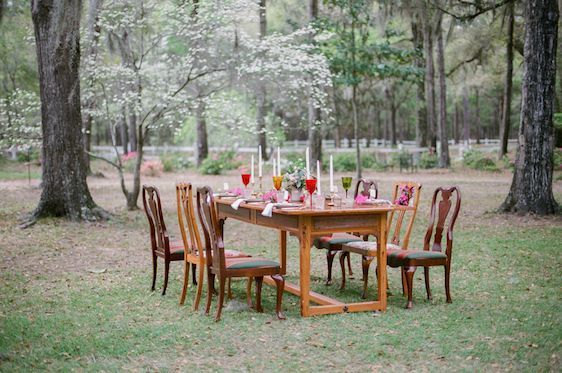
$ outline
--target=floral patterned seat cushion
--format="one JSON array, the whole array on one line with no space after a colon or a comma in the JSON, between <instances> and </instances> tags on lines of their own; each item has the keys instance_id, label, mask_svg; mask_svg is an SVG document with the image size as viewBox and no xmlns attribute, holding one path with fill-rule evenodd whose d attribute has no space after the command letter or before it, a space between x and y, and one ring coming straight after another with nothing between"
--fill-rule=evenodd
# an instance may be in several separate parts
<instances>
[{"instance_id":1,"label":"floral patterned seat cushion","mask_svg":"<svg viewBox=\"0 0 562 373\"><path fill-rule=\"evenodd\" d=\"M319 249L335 249L334 246L346 244L350 242L359 241L363 241L361 237L352 234L346 233L335 233L330 236L325 236L318 238L314 240L314 246Z\"/></svg>"},{"instance_id":2,"label":"floral patterned seat cushion","mask_svg":"<svg viewBox=\"0 0 562 373\"><path fill-rule=\"evenodd\" d=\"M366 256L372 256L376 255L377 249L377 241L356 241L354 242L346 243L341 250L354 252ZM390 251L402 250L403 249L399 246L391 243L387 243L386 248L387 246L387 256Z\"/></svg>"}]
</instances>

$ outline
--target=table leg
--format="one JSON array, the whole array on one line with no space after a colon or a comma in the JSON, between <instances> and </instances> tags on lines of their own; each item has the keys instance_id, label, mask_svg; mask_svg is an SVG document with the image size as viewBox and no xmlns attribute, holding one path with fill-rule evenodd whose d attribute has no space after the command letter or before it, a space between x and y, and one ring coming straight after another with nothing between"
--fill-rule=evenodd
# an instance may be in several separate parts
<instances>
[{"instance_id":1,"label":"table leg","mask_svg":"<svg viewBox=\"0 0 562 373\"><path fill-rule=\"evenodd\" d=\"M377 257L377 264L378 300L381 304L382 311L386 310L387 304L387 291L386 287L387 281L387 262L386 249L387 233L386 229L387 225L387 214L385 213L380 215L380 220L378 229L379 231L379 237L377 240L378 244Z\"/></svg>"},{"instance_id":2,"label":"table leg","mask_svg":"<svg viewBox=\"0 0 562 373\"><path fill-rule=\"evenodd\" d=\"M279 230L279 247L280 265L281 275L285 275L286 273L286 262L287 236L287 232L283 230Z\"/></svg>"},{"instance_id":3,"label":"table leg","mask_svg":"<svg viewBox=\"0 0 562 373\"><path fill-rule=\"evenodd\" d=\"M310 253L312 244L311 235L311 227L312 221L309 216L302 216L299 223L300 233L299 239L300 243L300 290L301 316L305 317L310 316L310 296L309 292L310 290Z\"/></svg>"}]
</instances>

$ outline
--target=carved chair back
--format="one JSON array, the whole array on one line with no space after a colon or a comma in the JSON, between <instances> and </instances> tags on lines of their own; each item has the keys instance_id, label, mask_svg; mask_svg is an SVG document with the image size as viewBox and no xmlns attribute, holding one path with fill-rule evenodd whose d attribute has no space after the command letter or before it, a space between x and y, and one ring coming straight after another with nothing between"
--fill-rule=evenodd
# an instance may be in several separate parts
<instances>
[{"instance_id":1,"label":"carved chair back","mask_svg":"<svg viewBox=\"0 0 562 373\"><path fill-rule=\"evenodd\" d=\"M357 182L355 190L354 197L356 199L360 192L362 196L369 197L370 195L370 190L373 189L375 190L375 198L378 198L378 185L376 181L371 179L362 178ZM361 191L360 187L362 187Z\"/></svg>"},{"instance_id":2,"label":"carved chair back","mask_svg":"<svg viewBox=\"0 0 562 373\"><path fill-rule=\"evenodd\" d=\"M417 212L422 186L418 183L405 181L407 182L396 182L394 185L394 189L392 201L395 205L399 198L401 193L409 192L409 203L406 205L396 205L395 210L391 211L387 223L387 232L389 232L389 242L393 244L401 246L401 248L406 249L408 248L409 240ZM407 215L409 215L409 219L401 243L402 226ZM395 220L394 229L390 235L393 219Z\"/></svg>"},{"instance_id":3,"label":"carved chair back","mask_svg":"<svg viewBox=\"0 0 562 373\"><path fill-rule=\"evenodd\" d=\"M220 228L218 220L218 216L212 190L208 185L203 187L197 188L197 206L199 219L203 227L205 242L206 258L207 268L212 266L215 271L225 271L225 257L224 244L220 232Z\"/></svg>"},{"instance_id":4,"label":"carved chair back","mask_svg":"<svg viewBox=\"0 0 562 373\"><path fill-rule=\"evenodd\" d=\"M143 185L143 189L142 193L144 210L150 227L151 245L153 251L159 251L164 253L167 258L170 254L169 243L169 238L163 216L160 196L158 188L154 186Z\"/></svg>"},{"instance_id":5,"label":"carved chair back","mask_svg":"<svg viewBox=\"0 0 562 373\"><path fill-rule=\"evenodd\" d=\"M424 241L424 250L439 251L443 251L442 243L443 231L447 228L446 250L445 250L448 260L451 258L453 242L453 229L460 210L461 202L461 196L460 189L456 186L449 188L438 187L434 192L431 207L429 224ZM448 218L454 202L454 208L449 219ZM433 236L433 243L430 242Z\"/></svg>"},{"instance_id":6,"label":"carved chair back","mask_svg":"<svg viewBox=\"0 0 562 373\"><path fill-rule=\"evenodd\" d=\"M196 215L193 200L193 193L192 184L187 182L181 182L176 184L177 212L180 231L184 245L187 254L200 255L202 258L204 254L199 230L196 220Z\"/></svg>"}]
</instances>

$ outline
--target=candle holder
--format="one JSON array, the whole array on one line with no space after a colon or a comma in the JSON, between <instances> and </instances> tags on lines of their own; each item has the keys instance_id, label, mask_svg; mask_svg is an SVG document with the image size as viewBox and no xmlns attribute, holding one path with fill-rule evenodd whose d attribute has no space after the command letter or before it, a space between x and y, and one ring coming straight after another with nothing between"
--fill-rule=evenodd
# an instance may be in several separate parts
<instances>
[{"instance_id":1,"label":"candle holder","mask_svg":"<svg viewBox=\"0 0 562 373\"><path fill-rule=\"evenodd\" d=\"M257 177L259 178L259 188L258 193L261 194L263 193L263 189L262 182L263 177L261 176Z\"/></svg>"}]
</instances>

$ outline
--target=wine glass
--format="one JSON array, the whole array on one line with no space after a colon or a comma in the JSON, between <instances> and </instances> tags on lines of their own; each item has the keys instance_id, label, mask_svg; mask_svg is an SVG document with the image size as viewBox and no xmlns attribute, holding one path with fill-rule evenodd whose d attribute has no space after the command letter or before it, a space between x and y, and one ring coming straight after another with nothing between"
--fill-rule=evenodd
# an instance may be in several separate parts
<instances>
[{"instance_id":1,"label":"wine glass","mask_svg":"<svg viewBox=\"0 0 562 373\"><path fill-rule=\"evenodd\" d=\"M352 184L352 177L342 177L342 185L345 190L346 194L346 200L348 197L348 191L350 188Z\"/></svg>"},{"instance_id":2,"label":"wine glass","mask_svg":"<svg viewBox=\"0 0 562 373\"><path fill-rule=\"evenodd\" d=\"M273 180L274 188L278 191L280 191L282 185L283 177L284 176L273 176Z\"/></svg>"},{"instance_id":3,"label":"wine glass","mask_svg":"<svg viewBox=\"0 0 562 373\"><path fill-rule=\"evenodd\" d=\"M313 194L316 189L317 181L316 179L306 179L306 188L310 195L310 206L312 209L312 198Z\"/></svg>"},{"instance_id":4,"label":"wine glass","mask_svg":"<svg viewBox=\"0 0 562 373\"><path fill-rule=\"evenodd\" d=\"M249 183L250 183L251 178L251 174L246 173L242 173L241 175L243 184L244 184L244 196L247 197L249 193L248 188L247 188Z\"/></svg>"}]
</instances>

